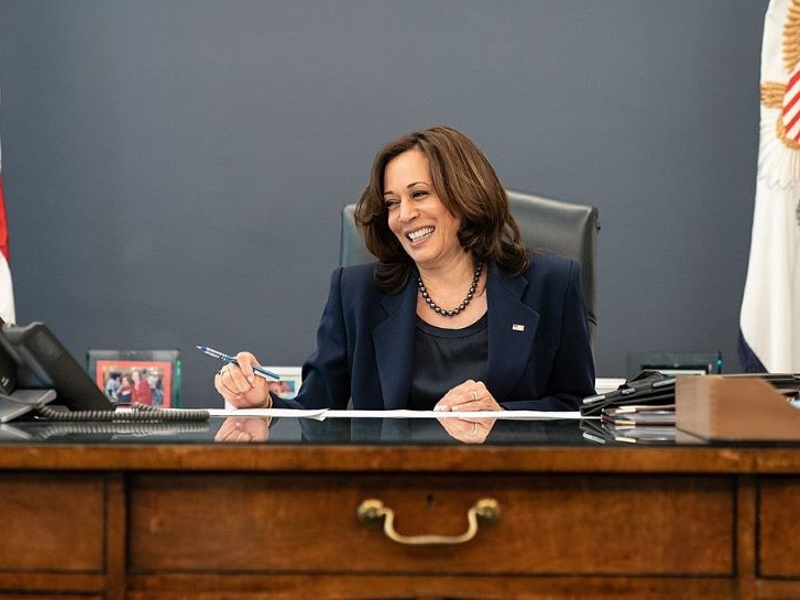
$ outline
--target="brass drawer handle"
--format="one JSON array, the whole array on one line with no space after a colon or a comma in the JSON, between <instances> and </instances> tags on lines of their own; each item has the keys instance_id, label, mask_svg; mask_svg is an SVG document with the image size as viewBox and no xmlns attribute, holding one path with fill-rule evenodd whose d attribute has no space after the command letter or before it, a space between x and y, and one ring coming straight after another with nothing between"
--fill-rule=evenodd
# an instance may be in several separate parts
<instances>
[{"instance_id":1,"label":"brass drawer handle","mask_svg":"<svg viewBox=\"0 0 800 600\"><path fill-rule=\"evenodd\" d=\"M399 534L394 528L394 512L391 508L384 506L383 502L377 499L367 499L360 504L357 510L358 519L364 525L374 525L384 521L383 529L386 536L393 541L405 545L452 545L465 543L474 538L478 530L478 520L488 523L496 522L500 515L500 507L498 502L491 498L484 498L477 501L467 512L468 528L465 533L455 536L429 535L420 535L410 536Z\"/></svg>"}]
</instances>

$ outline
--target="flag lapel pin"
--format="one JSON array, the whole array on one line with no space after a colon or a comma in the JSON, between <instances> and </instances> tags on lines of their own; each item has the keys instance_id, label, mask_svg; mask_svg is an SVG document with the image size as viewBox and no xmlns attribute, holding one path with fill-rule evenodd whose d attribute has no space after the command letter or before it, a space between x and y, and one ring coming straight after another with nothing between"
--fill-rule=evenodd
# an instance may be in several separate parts
<instances>
[{"instance_id":1,"label":"flag lapel pin","mask_svg":"<svg viewBox=\"0 0 800 600\"><path fill-rule=\"evenodd\" d=\"M512 330L515 331L521 332L524 331L525 327L524 325L514 323L516 324L512 324Z\"/></svg>"}]
</instances>

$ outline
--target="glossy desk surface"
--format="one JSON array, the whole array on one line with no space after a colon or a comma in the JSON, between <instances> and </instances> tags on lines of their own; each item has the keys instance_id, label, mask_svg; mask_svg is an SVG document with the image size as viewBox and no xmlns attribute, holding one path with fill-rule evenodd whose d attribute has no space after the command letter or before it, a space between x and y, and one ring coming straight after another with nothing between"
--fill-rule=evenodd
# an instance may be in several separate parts
<instances>
[{"instance_id":1,"label":"glossy desk surface","mask_svg":"<svg viewBox=\"0 0 800 600\"><path fill-rule=\"evenodd\" d=\"M320 422L306 419L212 418L208 422L159 424L51 423L32 421L18 421L0 426L0 468L163 470L320 471L441 471L566 472L793 473L800 471L800 444L748 444L710 443L679 432L675 441L643 444L599 439L587 420L533 421L496 420L477 424L453 419L332 419Z\"/></svg>"}]
</instances>

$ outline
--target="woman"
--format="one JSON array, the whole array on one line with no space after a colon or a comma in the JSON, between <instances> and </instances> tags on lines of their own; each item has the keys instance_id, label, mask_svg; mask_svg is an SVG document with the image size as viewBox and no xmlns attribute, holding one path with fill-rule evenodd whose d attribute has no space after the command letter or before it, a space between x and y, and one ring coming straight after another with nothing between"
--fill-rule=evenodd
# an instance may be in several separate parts
<instances>
[{"instance_id":1,"label":"woman","mask_svg":"<svg viewBox=\"0 0 800 600\"><path fill-rule=\"evenodd\" d=\"M131 371L132 383L132 396L131 401L135 404L141 404L152 405L152 399L151 390L147 381L143 376L143 372L135 369Z\"/></svg>"},{"instance_id":2,"label":"woman","mask_svg":"<svg viewBox=\"0 0 800 600\"><path fill-rule=\"evenodd\" d=\"M303 385L294 401L283 400L268 391L268 381L254 376L251 366L259 362L250 352L237 354L238 365L227 365L215 376L215 388L237 408L266 407L345 408L350 398L355 409L392 409L407 408L446 411L495 411L507 409L576 410L580 399L593 393L594 373L577 261L528 251L521 245L519 229L510 213L505 191L489 162L471 140L453 128L439 126L401 137L377 153L369 182L356 207L356 221L370 251L380 260L376 264L339 268L333 273L328 300L318 331L318 348L303 366Z\"/></svg>"}]
</instances>

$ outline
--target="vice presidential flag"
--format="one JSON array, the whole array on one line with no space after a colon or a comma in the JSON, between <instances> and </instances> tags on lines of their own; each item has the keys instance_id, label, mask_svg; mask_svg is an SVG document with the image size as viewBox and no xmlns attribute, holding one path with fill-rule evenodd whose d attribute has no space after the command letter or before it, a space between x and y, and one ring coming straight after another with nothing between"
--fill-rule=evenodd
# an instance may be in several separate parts
<instances>
[{"instance_id":1,"label":"vice presidential flag","mask_svg":"<svg viewBox=\"0 0 800 600\"><path fill-rule=\"evenodd\" d=\"M747 371L800 372L800 232L800 0L771 0L766 13L761 66L760 145L754 215L749 262L740 319L739 353L743 368Z\"/></svg>"},{"instance_id":2,"label":"vice presidential flag","mask_svg":"<svg viewBox=\"0 0 800 600\"><path fill-rule=\"evenodd\" d=\"M2 181L2 150L0 146L0 316L5 322L15 323L15 318L14 303L12 283L10 270L8 226L7 222Z\"/></svg>"}]
</instances>

